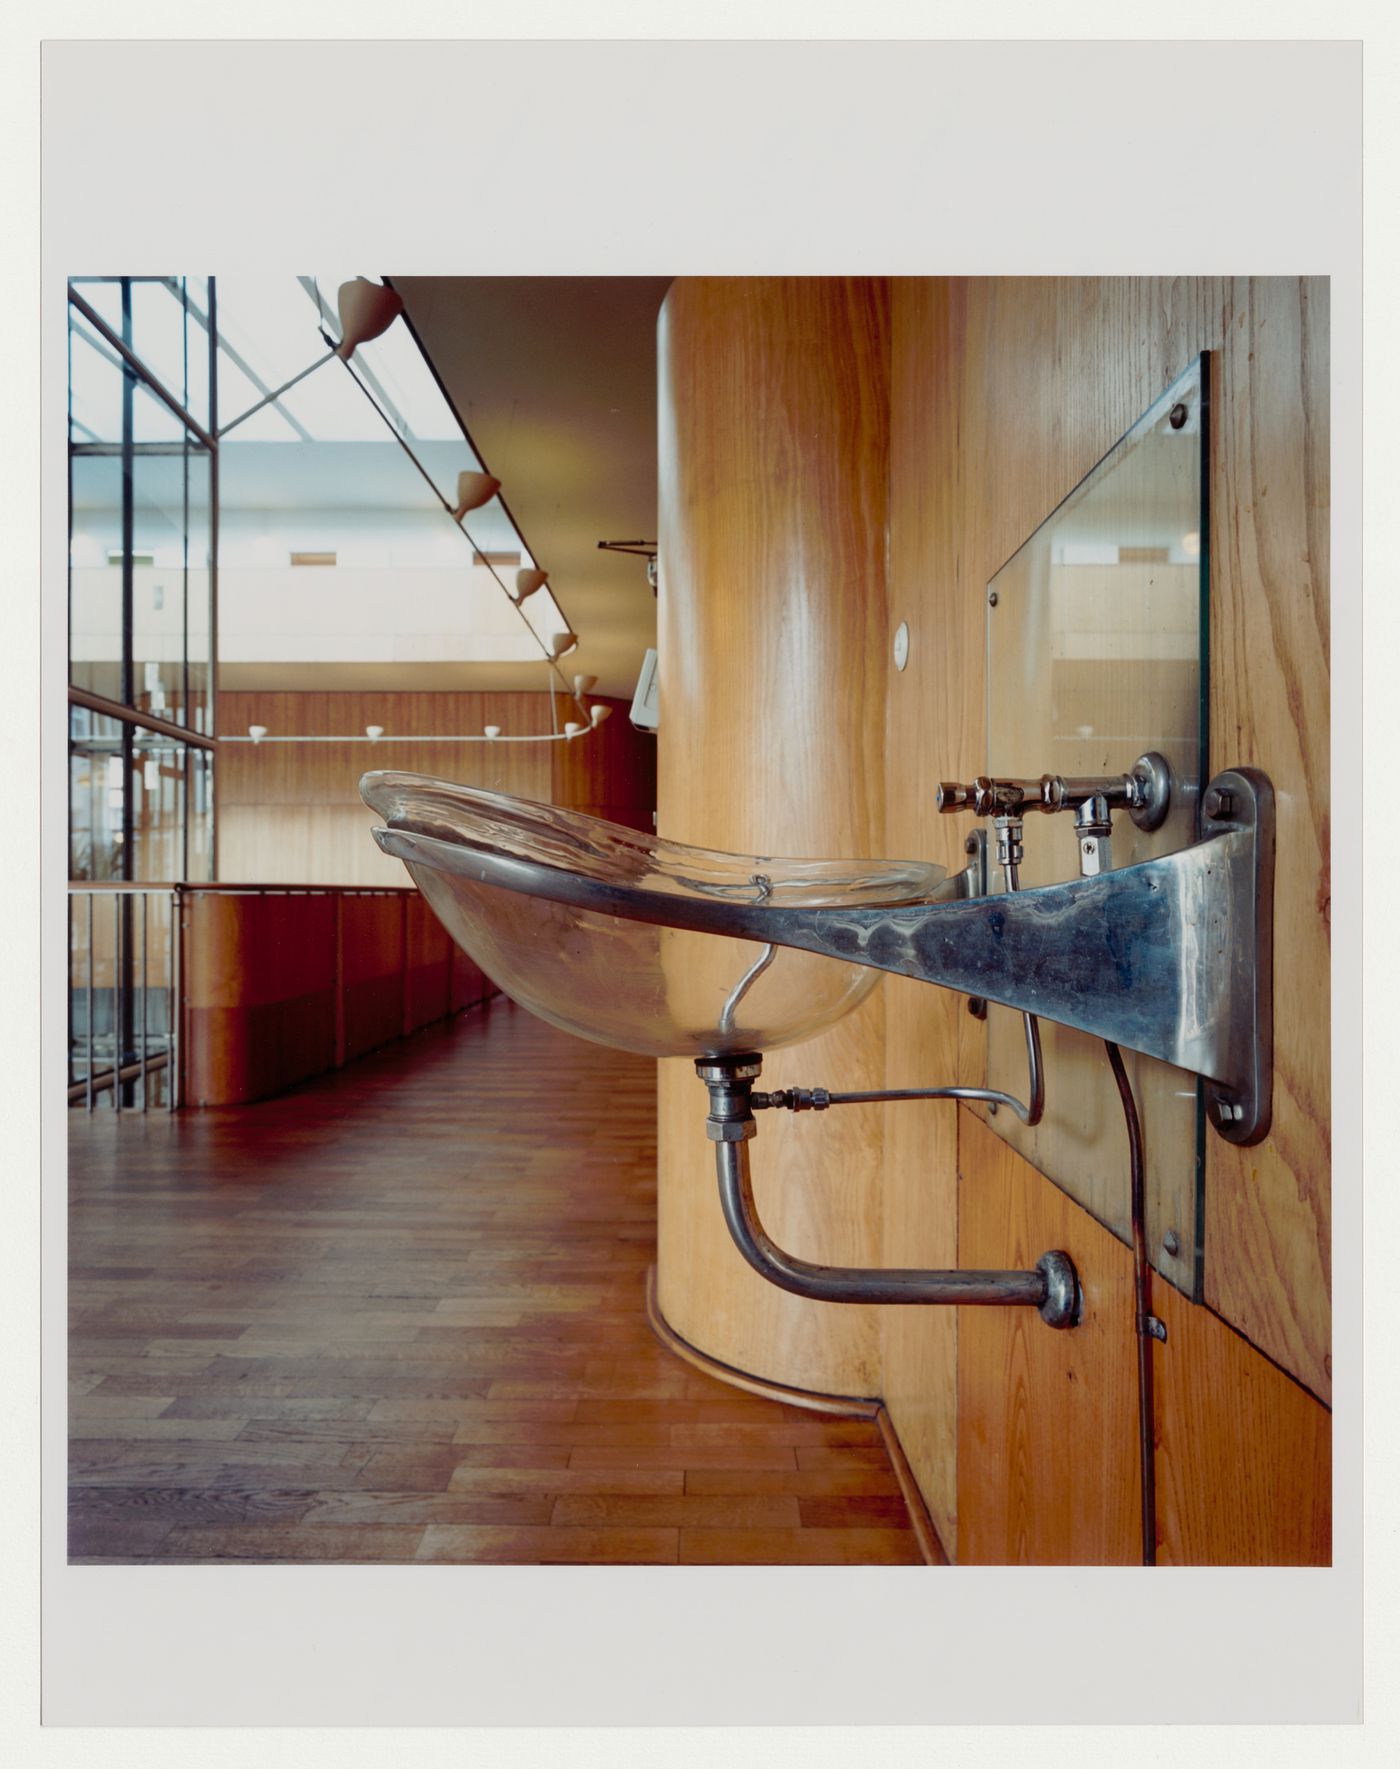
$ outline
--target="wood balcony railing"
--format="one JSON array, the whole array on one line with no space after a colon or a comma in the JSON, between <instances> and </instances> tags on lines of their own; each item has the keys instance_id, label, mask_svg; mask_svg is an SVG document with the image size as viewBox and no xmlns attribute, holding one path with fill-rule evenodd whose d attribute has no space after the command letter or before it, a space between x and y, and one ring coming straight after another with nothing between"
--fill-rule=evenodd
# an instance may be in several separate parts
<instances>
[{"instance_id":1,"label":"wood balcony railing","mask_svg":"<svg viewBox=\"0 0 1400 1769\"><path fill-rule=\"evenodd\" d=\"M409 887L224 884L129 885L92 883L70 885L70 1101L92 1105L107 1091L118 1108L228 1105L264 1098L494 995L495 988L451 940L417 892Z\"/></svg>"}]
</instances>

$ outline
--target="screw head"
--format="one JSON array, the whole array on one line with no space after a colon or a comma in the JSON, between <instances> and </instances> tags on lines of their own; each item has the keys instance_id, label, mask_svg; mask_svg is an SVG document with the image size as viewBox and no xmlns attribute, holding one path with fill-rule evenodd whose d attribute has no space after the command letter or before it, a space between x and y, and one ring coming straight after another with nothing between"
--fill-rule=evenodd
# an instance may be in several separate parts
<instances>
[{"instance_id":1,"label":"screw head","mask_svg":"<svg viewBox=\"0 0 1400 1769\"><path fill-rule=\"evenodd\" d=\"M1171 409L1169 416L1169 423L1174 430L1179 430L1184 427L1188 416L1187 406L1183 403L1177 403Z\"/></svg>"},{"instance_id":2,"label":"screw head","mask_svg":"<svg viewBox=\"0 0 1400 1769\"><path fill-rule=\"evenodd\" d=\"M989 1115L996 1116L999 1110L997 1101L991 1101L987 1103L987 1108Z\"/></svg>"},{"instance_id":3,"label":"screw head","mask_svg":"<svg viewBox=\"0 0 1400 1769\"><path fill-rule=\"evenodd\" d=\"M968 998L967 1009L971 1016L980 1020L985 1020L987 1016L987 1003L982 997L972 996Z\"/></svg>"},{"instance_id":4,"label":"screw head","mask_svg":"<svg viewBox=\"0 0 1400 1769\"><path fill-rule=\"evenodd\" d=\"M1180 1251L1180 1239L1175 1229L1168 1229L1163 1238L1163 1249L1169 1257L1176 1257Z\"/></svg>"},{"instance_id":5,"label":"screw head","mask_svg":"<svg viewBox=\"0 0 1400 1769\"><path fill-rule=\"evenodd\" d=\"M987 599L989 607L997 607L999 599L998 593L994 590L990 590Z\"/></svg>"}]
</instances>

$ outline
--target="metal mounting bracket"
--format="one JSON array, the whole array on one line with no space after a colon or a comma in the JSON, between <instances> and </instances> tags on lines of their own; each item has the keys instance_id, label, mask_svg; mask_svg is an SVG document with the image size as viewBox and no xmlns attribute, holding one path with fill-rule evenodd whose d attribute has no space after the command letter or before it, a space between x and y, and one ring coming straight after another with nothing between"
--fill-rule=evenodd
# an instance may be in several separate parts
<instances>
[{"instance_id":1,"label":"metal mounting bracket","mask_svg":"<svg viewBox=\"0 0 1400 1769\"><path fill-rule=\"evenodd\" d=\"M1227 971L1231 1003L1221 1076L1204 1079L1209 1121L1224 1139L1243 1146L1259 1142L1267 1133L1271 1118L1273 1061L1273 952L1274 794L1268 777L1252 769L1235 769L1214 777L1202 797L1200 822L1202 843L1233 835L1244 839L1245 854L1232 873L1230 890L1217 905L1207 931L1215 946L1216 962Z\"/></svg>"}]
</instances>

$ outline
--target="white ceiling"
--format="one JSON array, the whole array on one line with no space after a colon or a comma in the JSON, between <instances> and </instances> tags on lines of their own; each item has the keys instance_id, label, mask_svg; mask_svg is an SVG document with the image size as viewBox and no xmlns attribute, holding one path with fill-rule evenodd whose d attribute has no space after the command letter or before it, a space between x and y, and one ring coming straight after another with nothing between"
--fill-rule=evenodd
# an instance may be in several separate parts
<instances>
[{"instance_id":1,"label":"white ceiling","mask_svg":"<svg viewBox=\"0 0 1400 1769\"><path fill-rule=\"evenodd\" d=\"M500 478L512 515L581 642L569 667L598 676L598 692L631 697L645 649L655 644L655 606L642 559L598 551L600 539L656 539L656 323L669 278L392 277L410 320L491 473Z\"/></svg>"}]
</instances>

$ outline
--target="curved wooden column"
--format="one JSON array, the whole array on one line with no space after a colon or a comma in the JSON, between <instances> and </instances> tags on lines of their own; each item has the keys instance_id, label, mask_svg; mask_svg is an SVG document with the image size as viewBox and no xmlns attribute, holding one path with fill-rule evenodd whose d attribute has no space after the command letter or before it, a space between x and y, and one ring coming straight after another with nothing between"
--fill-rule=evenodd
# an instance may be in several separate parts
<instances>
[{"instance_id":1,"label":"curved wooden column","mask_svg":"<svg viewBox=\"0 0 1400 1769\"><path fill-rule=\"evenodd\" d=\"M883 852L886 532L890 334L887 284L877 279L680 279L668 293L659 328L659 832L676 839L731 850L783 855L879 857ZM658 1286L661 1313L682 1338L727 1365L795 1387L869 1397L881 1393L877 1312L806 1302L770 1287L743 1263L720 1218L704 1091L688 1061L661 1064ZM753 1149L758 1206L776 1238L797 1255L833 1264L881 1264L882 1121L877 1108L846 1108L817 1121L767 1114ZM765 1085L819 1084L874 1088L883 1082L883 1003L880 991L821 1038L766 1058Z\"/></svg>"}]
</instances>

